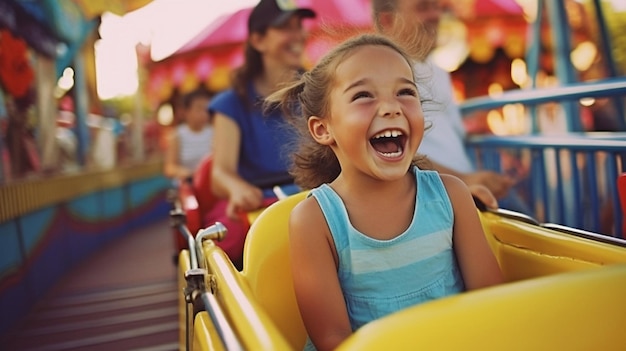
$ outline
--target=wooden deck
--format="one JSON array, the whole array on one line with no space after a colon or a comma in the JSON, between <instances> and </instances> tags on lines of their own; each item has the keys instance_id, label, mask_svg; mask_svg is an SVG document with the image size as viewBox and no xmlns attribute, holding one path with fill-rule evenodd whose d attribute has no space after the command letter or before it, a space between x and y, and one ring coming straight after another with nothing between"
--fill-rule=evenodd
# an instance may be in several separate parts
<instances>
[{"instance_id":1,"label":"wooden deck","mask_svg":"<svg viewBox=\"0 0 626 351\"><path fill-rule=\"evenodd\" d=\"M8 338L0 349L18 351L23 350L38 351L83 350L97 351L103 350L168 351L178 349L178 333L176 269L172 259L174 248L172 231L166 219L130 233L104 247L81 265L70 272L39 302L34 310Z\"/></svg>"}]
</instances>

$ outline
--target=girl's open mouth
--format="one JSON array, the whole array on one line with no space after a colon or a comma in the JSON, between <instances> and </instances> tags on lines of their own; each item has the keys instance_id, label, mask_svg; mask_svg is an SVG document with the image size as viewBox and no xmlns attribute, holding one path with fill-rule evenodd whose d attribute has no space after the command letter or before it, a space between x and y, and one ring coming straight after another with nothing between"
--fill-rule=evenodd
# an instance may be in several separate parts
<instances>
[{"instance_id":1,"label":"girl's open mouth","mask_svg":"<svg viewBox=\"0 0 626 351\"><path fill-rule=\"evenodd\" d=\"M404 150L404 146L406 141L406 137L402 131L394 129L395 130L386 130L375 135L370 139L370 143L375 150L380 154L385 157L390 158L396 158L402 156Z\"/></svg>"}]
</instances>

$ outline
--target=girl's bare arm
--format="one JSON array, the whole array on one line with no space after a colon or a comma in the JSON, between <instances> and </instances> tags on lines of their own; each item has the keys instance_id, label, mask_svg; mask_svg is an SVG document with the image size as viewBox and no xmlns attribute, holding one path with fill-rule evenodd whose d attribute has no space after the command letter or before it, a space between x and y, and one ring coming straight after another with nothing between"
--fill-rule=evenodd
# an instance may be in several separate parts
<instances>
[{"instance_id":1,"label":"girl's bare arm","mask_svg":"<svg viewBox=\"0 0 626 351\"><path fill-rule=\"evenodd\" d=\"M303 321L309 336L318 350L331 350L335 348L352 333L347 311L337 276L336 256L327 224L317 202L314 198L308 198L292 210L289 223L290 239L290 252L295 294Z\"/></svg>"},{"instance_id":2,"label":"girl's bare arm","mask_svg":"<svg viewBox=\"0 0 626 351\"><path fill-rule=\"evenodd\" d=\"M466 185L458 178L447 175L441 175L451 201L454 213L453 242L454 249L467 291L498 284L503 282L503 277L496 259L491 250L486 239L473 199Z\"/></svg>"}]
</instances>

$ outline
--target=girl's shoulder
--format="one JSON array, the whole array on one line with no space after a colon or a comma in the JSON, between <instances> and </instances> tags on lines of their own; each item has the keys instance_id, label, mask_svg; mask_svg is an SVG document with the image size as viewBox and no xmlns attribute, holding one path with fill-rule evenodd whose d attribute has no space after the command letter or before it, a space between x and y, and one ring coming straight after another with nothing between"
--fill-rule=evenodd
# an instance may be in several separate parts
<instances>
[{"instance_id":1,"label":"girl's shoulder","mask_svg":"<svg viewBox=\"0 0 626 351\"><path fill-rule=\"evenodd\" d=\"M463 181L459 178L453 175L438 173L440 174L438 174L442 182L448 191L452 190L457 191L467 190L467 187Z\"/></svg>"},{"instance_id":2,"label":"girl's shoulder","mask_svg":"<svg viewBox=\"0 0 626 351\"><path fill-rule=\"evenodd\" d=\"M312 196L308 196L296 205L291 212L289 221L291 228L300 229L294 232L310 232L311 229L316 228L321 228L325 227L325 220L321 209L316 199Z\"/></svg>"},{"instance_id":3,"label":"girl's shoulder","mask_svg":"<svg viewBox=\"0 0 626 351\"><path fill-rule=\"evenodd\" d=\"M455 176L447 174L440 174L440 177L452 204L454 205L458 200L465 201L469 196L471 199L471 194L469 189L467 186L462 180Z\"/></svg>"}]
</instances>

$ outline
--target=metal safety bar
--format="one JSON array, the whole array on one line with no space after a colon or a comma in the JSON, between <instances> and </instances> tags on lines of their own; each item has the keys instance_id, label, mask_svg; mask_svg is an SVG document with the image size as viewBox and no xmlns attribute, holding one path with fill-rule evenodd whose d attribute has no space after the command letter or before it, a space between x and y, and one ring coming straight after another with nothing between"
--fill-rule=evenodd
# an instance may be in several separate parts
<instances>
[{"instance_id":1,"label":"metal safety bar","mask_svg":"<svg viewBox=\"0 0 626 351\"><path fill-rule=\"evenodd\" d=\"M206 269L200 267L206 265L202 249L204 240L211 240L221 241L227 234L227 229L222 223L218 222L207 228L199 230L195 237L191 233L186 224L186 215L182 208L178 196L177 187L173 187L168 195L169 200L172 204L173 208L170 212L171 226L178 230L186 240L190 259L190 268L185 273L186 286L183 291L185 301L187 305L185 309L186 333L186 348L190 351L191 343L191 333L195 316L199 311L206 310L217 330L223 344L227 350L244 350L229 325L219 304L213 295L215 289L212 283L212 277ZM209 281L209 292L205 284L205 280Z\"/></svg>"},{"instance_id":2,"label":"metal safety bar","mask_svg":"<svg viewBox=\"0 0 626 351\"><path fill-rule=\"evenodd\" d=\"M201 295L204 303L206 311L207 311L220 338L226 350L233 351L244 350L244 349L233 329L227 319L218 301L212 292L207 292Z\"/></svg>"},{"instance_id":3,"label":"metal safety bar","mask_svg":"<svg viewBox=\"0 0 626 351\"><path fill-rule=\"evenodd\" d=\"M180 201L177 199L175 194L168 196L173 207L169 214L170 216L171 226L179 231L179 232L184 238L186 240L189 251L190 257L190 268L195 269L199 268L199 265L195 247L195 240L193 236L189 230L186 224L186 215L180 204ZM173 190L172 193L176 193Z\"/></svg>"}]
</instances>

